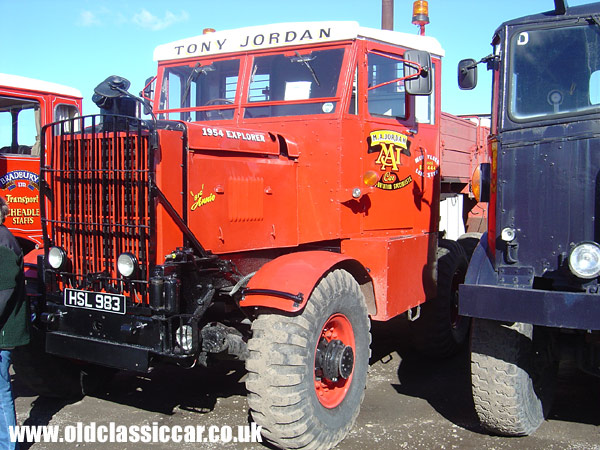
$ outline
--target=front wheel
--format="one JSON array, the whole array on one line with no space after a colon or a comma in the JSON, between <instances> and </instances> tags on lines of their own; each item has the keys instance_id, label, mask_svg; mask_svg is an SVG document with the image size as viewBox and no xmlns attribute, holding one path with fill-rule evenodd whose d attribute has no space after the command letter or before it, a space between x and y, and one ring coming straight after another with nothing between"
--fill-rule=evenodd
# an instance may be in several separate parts
<instances>
[{"instance_id":1,"label":"front wheel","mask_svg":"<svg viewBox=\"0 0 600 450\"><path fill-rule=\"evenodd\" d=\"M482 425L487 429L497 434L511 436L523 436L531 434L541 425L548 413L553 396L558 365L551 355L551 337L544 329L523 323L507 323L474 318L471 333L471 364L472 394L476 412Z\"/></svg>"},{"instance_id":2,"label":"front wheel","mask_svg":"<svg viewBox=\"0 0 600 450\"><path fill-rule=\"evenodd\" d=\"M262 432L266 439L281 448L324 449L333 447L346 436L358 415L364 395L370 352L370 325L364 298L358 284L347 271L335 270L323 278L315 288L302 312L296 315L269 313L261 314L252 324L253 335L248 344L250 355L246 362L248 399L253 420L262 427Z\"/></svg>"}]
</instances>

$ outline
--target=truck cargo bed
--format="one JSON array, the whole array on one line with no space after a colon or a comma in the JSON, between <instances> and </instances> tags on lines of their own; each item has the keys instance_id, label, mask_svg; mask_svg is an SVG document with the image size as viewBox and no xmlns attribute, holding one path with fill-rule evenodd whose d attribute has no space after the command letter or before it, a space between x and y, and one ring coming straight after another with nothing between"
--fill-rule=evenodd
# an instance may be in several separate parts
<instances>
[{"instance_id":1,"label":"truck cargo bed","mask_svg":"<svg viewBox=\"0 0 600 450\"><path fill-rule=\"evenodd\" d=\"M489 134L489 127L482 124L488 121L484 118L475 116L461 117L441 112L440 135L441 161L441 175L443 183L468 183L475 168L484 159L487 138Z\"/></svg>"}]
</instances>

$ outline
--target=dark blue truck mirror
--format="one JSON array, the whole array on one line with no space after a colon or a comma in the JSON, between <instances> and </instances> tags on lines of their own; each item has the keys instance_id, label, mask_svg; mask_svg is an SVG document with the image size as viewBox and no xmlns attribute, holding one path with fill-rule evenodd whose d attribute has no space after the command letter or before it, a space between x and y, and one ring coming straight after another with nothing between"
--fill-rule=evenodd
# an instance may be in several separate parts
<instances>
[{"instance_id":1,"label":"dark blue truck mirror","mask_svg":"<svg viewBox=\"0 0 600 450\"><path fill-rule=\"evenodd\" d=\"M458 67L458 83L460 88L464 90L470 90L476 87L477 83L477 61L473 59L464 59L459 62Z\"/></svg>"}]
</instances>

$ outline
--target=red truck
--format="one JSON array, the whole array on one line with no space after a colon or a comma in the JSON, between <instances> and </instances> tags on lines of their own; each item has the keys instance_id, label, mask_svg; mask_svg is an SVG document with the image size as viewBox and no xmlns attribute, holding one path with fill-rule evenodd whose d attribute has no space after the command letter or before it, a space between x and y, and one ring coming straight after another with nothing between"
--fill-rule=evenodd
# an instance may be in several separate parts
<instances>
[{"instance_id":1,"label":"red truck","mask_svg":"<svg viewBox=\"0 0 600 450\"><path fill-rule=\"evenodd\" d=\"M25 254L42 245L42 234L39 203L39 172L41 148L41 128L45 124L78 116L81 110L81 94L76 89L49 82L7 74L0 74L0 194L12 208L6 223L18 240Z\"/></svg>"},{"instance_id":2,"label":"red truck","mask_svg":"<svg viewBox=\"0 0 600 450\"><path fill-rule=\"evenodd\" d=\"M469 324L456 315L456 291L466 272L467 254L457 241L441 237L459 238L472 205L468 177L488 130L473 121L441 113L441 77L443 49L434 38L360 27L356 22L287 23L214 32L160 46L153 53L159 69L142 93L151 102L152 120L131 117L139 99L127 92L129 81L112 76L96 87L94 99L102 114L57 122L44 129L48 152L42 163L42 213L45 255L40 262L44 296L36 305L35 325L56 365L44 364L40 388L52 393L74 387L97 366L145 372L161 364L208 365L221 356L245 360L249 408L266 439L283 448L329 448L343 439L356 419L365 391L371 341L370 320L385 321L402 314L414 322L420 348L441 355L452 353L464 342ZM69 365L71 377L54 378L50 370ZM26 356L14 364L18 375L30 373Z\"/></svg>"}]
</instances>

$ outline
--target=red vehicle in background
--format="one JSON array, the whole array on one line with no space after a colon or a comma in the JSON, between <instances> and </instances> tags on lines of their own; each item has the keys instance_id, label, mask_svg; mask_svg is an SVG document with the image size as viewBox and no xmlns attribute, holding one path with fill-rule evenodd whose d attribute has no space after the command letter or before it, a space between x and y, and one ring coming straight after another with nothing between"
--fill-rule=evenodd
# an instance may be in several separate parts
<instances>
[{"instance_id":1,"label":"red vehicle in background","mask_svg":"<svg viewBox=\"0 0 600 450\"><path fill-rule=\"evenodd\" d=\"M40 218L39 193L39 178L41 146L41 130L44 125L55 121L73 118L80 115L82 104L82 96L78 90L57 84L14 75L0 74L0 194L10 206L10 214L5 223L18 240L25 254L42 245L42 230Z\"/></svg>"},{"instance_id":2,"label":"red vehicle in background","mask_svg":"<svg viewBox=\"0 0 600 450\"><path fill-rule=\"evenodd\" d=\"M135 118L136 102L125 79L111 76L96 88L94 98L102 114L60 121L46 126L47 156L42 162L42 214L45 254L38 269L44 283L34 322L54 363L38 364L38 377L31 366L39 360L15 353L15 371L39 391L72 393L98 366L146 372L161 364L208 365L220 357L245 359L250 412L269 441L283 448L330 448L343 439L356 419L365 390L371 343L370 320L384 321L401 315L414 322L417 346L428 352L448 356L464 343L470 324L457 316L456 294L466 272L467 258L460 236L469 229L469 210L476 206L468 191L471 171L488 130L473 121L441 113L442 46L434 38L360 27L356 22L312 22L279 24L210 33L160 46L155 52L159 72L143 93L152 102L152 120Z\"/></svg>"}]
</instances>

